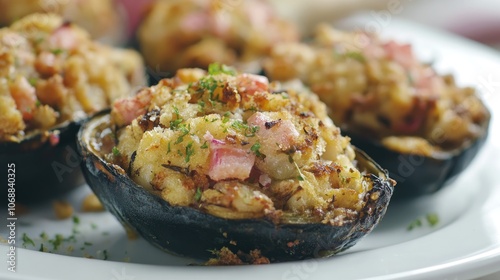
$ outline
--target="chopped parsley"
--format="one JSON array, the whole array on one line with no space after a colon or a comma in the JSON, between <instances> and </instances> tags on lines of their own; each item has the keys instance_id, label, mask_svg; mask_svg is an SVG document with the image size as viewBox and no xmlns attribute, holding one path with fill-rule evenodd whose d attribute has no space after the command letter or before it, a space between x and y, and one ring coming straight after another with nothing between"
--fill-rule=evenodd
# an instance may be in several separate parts
<instances>
[{"instance_id":1,"label":"chopped parsley","mask_svg":"<svg viewBox=\"0 0 500 280\"><path fill-rule=\"evenodd\" d=\"M44 232L43 232L39 235L41 239L45 241L48 240L48 237L46 233Z\"/></svg>"},{"instance_id":2,"label":"chopped parsley","mask_svg":"<svg viewBox=\"0 0 500 280\"><path fill-rule=\"evenodd\" d=\"M61 49L54 49L50 51L52 52L51 53L55 54L53 55L58 55L63 53L65 51Z\"/></svg>"},{"instance_id":3,"label":"chopped parsley","mask_svg":"<svg viewBox=\"0 0 500 280\"><path fill-rule=\"evenodd\" d=\"M191 142L186 146L185 153L186 153L185 157L185 161L186 163L190 161L191 156L195 154L194 153L193 142Z\"/></svg>"},{"instance_id":4,"label":"chopped parsley","mask_svg":"<svg viewBox=\"0 0 500 280\"><path fill-rule=\"evenodd\" d=\"M177 139L174 144L178 144L182 142L183 142L183 138L189 133L191 128L189 124L187 127L185 124L181 124L180 126L179 124L178 130L181 131L181 134Z\"/></svg>"},{"instance_id":5,"label":"chopped parsley","mask_svg":"<svg viewBox=\"0 0 500 280\"><path fill-rule=\"evenodd\" d=\"M112 148L112 152L114 156L119 156L120 154L120 153L119 149L115 146Z\"/></svg>"},{"instance_id":6,"label":"chopped parsley","mask_svg":"<svg viewBox=\"0 0 500 280\"><path fill-rule=\"evenodd\" d=\"M297 179L300 181L304 181L304 179L305 181L304 176L301 171L299 167L295 161L294 164L299 174L297 177Z\"/></svg>"},{"instance_id":7,"label":"chopped parsley","mask_svg":"<svg viewBox=\"0 0 500 280\"><path fill-rule=\"evenodd\" d=\"M212 94L213 96L213 93L218 86L218 82L212 77L204 77L199 81L199 85L201 89L207 90L211 93L210 96L210 100L214 100Z\"/></svg>"},{"instance_id":8,"label":"chopped parsley","mask_svg":"<svg viewBox=\"0 0 500 280\"><path fill-rule=\"evenodd\" d=\"M225 74L232 75L232 76L236 75L236 71L232 68L226 65L217 63L213 63L208 66L208 71L209 75Z\"/></svg>"},{"instance_id":9,"label":"chopped parsley","mask_svg":"<svg viewBox=\"0 0 500 280\"><path fill-rule=\"evenodd\" d=\"M418 227L421 227L422 226L422 222L420 218L417 219L413 221L408 225L407 230L410 231Z\"/></svg>"},{"instance_id":10,"label":"chopped parsley","mask_svg":"<svg viewBox=\"0 0 500 280\"><path fill-rule=\"evenodd\" d=\"M438 224L439 220L439 218L437 214L435 213L430 213L426 215L426 219L430 226L432 227Z\"/></svg>"},{"instance_id":11,"label":"chopped parsley","mask_svg":"<svg viewBox=\"0 0 500 280\"><path fill-rule=\"evenodd\" d=\"M180 116L178 108L174 105L173 108L174 112L177 117L178 118L179 118L179 114Z\"/></svg>"},{"instance_id":12,"label":"chopped parsley","mask_svg":"<svg viewBox=\"0 0 500 280\"><path fill-rule=\"evenodd\" d=\"M90 242L84 242L84 246L91 246L94 245Z\"/></svg>"},{"instance_id":13,"label":"chopped parsley","mask_svg":"<svg viewBox=\"0 0 500 280\"><path fill-rule=\"evenodd\" d=\"M169 140L167 147L167 153L168 155L171 151L171 143Z\"/></svg>"},{"instance_id":14,"label":"chopped parsley","mask_svg":"<svg viewBox=\"0 0 500 280\"><path fill-rule=\"evenodd\" d=\"M195 201L199 201L201 200L202 192L202 191L200 187L197 188L197 189L194 197Z\"/></svg>"},{"instance_id":15,"label":"chopped parsley","mask_svg":"<svg viewBox=\"0 0 500 280\"><path fill-rule=\"evenodd\" d=\"M422 227L424 223L423 221L426 221L429 226L432 227L436 226L439 222L439 218L437 214L435 213L428 213L425 217L425 219L420 217L416 219L409 224L407 228L408 231L412 230L418 227Z\"/></svg>"},{"instance_id":16,"label":"chopped parsley","mask_svg":"<svg viewBox=\"0 0 500 280\"><path fill-rule=\"evenodd\" d=\"M358 52L347 52L345 55L346 57L354 59L362 63L366 62L366 60L362 53Z\"/></svg>"},{"instance_id":17,"label":"chopped parsley","mask_svg":"<svg viewBox=\"0 0 500 280\"><path fill-rule=\"evenodd\" d=\"M222 123L226 123L230 120L229 115L230 117L230 112L228 111L225 113L224 114L222 119Z\"/></svg>"},{"instance_id":18,"label":"chopped parsley","mask_svg":"<svg viewBox=\"0 0 500 280\"><path fill-rule=\"evenodd\" d=\"M29 78L28 81L29 82L31 86L35 87L38 81L38 78L31 77L33 78Z\"/></svg>"},{"instance_id":19,"label":"chopped parsley","mask_svg":"<svg viewBox=\"0 0 500 280\"><path fill-rule=\"evenodd\" d=\"M245 136L247 137L251 137L255 136L256 132L258 132L260 128L258 127L260 126L250 126L239 120L235 120L231 125L231 127L237 130L242 131Z\"/></svg>"},{"instance_id":20,"label":"chopped parsley","mask_svg":"<svg viewBox=\"0 0 500 280\"><path fill-rule=\"evenodd\" d=\"M42 242L39 250L41 252L45 252L44 244Z\"/></svg>"},{"instance_id":21,"label":"chopped parsley","mask_svg":"<svg viewBox=\"0 0 500 280\"><path fill-rule=\"evenodd\" d=\"M205 141L202 146L199 147L202 149L207 149L208 147L207 141Z\"/></svg>"},{"instance_id":22,"label":"chopped parsley","mask_svg":"<svg viewBox=\"0 0 500 280\"><path fill-rule=\"evenodd\" d=\"M259 142L257 142L253 144L250 149L256 156L260 158L264 158L266 156L264 155L260 152L260 148L261 146Z\"/></svg>"},{"instance_id":23,"label":"chopped parsley","mask_svg":"<svg viewBox=\"0 0 500 280\"><path fill-rule=\"evenodd\" d=\"M204 112L205 102L201 100L200 101L199 99L198 104L200 108L199 107L199 112Z\"/></svg>"},{"instance_id":24,"label":"chopped parsley","mask_svg":"<svg viewBox=\"0 0 500 280\"><path fill-rule=\"evenodd\" d=\"M61 245L64 240L64 237L60 234L56 234L54 239L47 241L53 245L53 249L56 250L58 250L59 246Z\"/></svg>"},{"instance_id":25,"label":"chopped parsley","mask_svg":"<svg viewBox=\"0 0 500 280\"><path fill-rule=\"evenodd\" d=\"M22 238L23 242L23 246L26 247L26 245L32 244L30 245L35 246L35 244L33 240L25 233L24 232Z\"/></svg>"},{"instance_id":26,"label":"chopped parsley","mask_svg":"<svg viewBox=\"0 0 500 280\"><path fill-rule=\"evenodd\" d=\"M79 217L75 216L73 216L72 221L73 219L73 223L77 225L78 223L79 225L80 221Z\"/></svg>"},{"instance_id":27,"label":"chopped parsley","mask_svg":"<svg viewBox=\"0 0 500 280\"><path fill-rule=\"evenodd\" d=\"M174 130L178 129L179 125L184 121L182 120L184 119L180 118L172 121L170 121L170 128Z\"/></svg>"}]
</instances>

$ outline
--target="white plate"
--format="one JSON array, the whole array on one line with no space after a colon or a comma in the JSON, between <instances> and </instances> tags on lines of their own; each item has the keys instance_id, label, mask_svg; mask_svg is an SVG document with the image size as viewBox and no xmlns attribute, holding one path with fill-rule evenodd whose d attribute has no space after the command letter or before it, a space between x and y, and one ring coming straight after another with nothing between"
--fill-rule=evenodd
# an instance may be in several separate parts
<instances>
[{"instance_id":1,"label":"white plate","mask_svg":"<svg viewBox=\"0 0 500 280\"><path fill-rule=\"evenodd\" d=\"M500 169L500 124L495 113L491 125L490 136L484 148L468 169L454 183L433 196L423 197L408 203L392 203L383 221L371 234L345 253L332 258L258 266L214 267L185 266L195 261L169 255L149 245L142 239L128 240L124 231L117 221L108 213L90 214L77 212L80 221L76 225L73 220L58 221L54 219L50 205L43 205L18 218L17 227L16 273L8 272L6 264L0 269L0 277L11 279L105 279L109 280L158 279L332 279L468 279L491 273L500 269L500 185L496 177ZM413 43L420 56L434 60L440 72L452 72L460 85L475 85L490 108L500 108L500 75L500 58L494 51L468 41L392 18L387 22L378 23L373 15L364 16L365 23L354 21L349 23L362 28L375 23L382 27L384 35ZM75 239L64 242L54 254L38 252L42 240L39 236L43 231L52 239L56 233L68 238L74 230ZM436 213L441 221L433 228L424 221L422 226L410 230L406 229L415 219L424 217L430 213ZM67 197L78 210L82 199L90 191L85 185ZM24 232L33 240L36 246L26 245L27 249L22 248ZM8 248L4 243L0 248L4 261ZM7 238L6 227L1 226L0 235ZM54 246L45 241L46 248L52 251ZM1 220L6 221L6 211L2 211ZM91 255L94 259L82 258Z\"/></svg>"}]
</instances>

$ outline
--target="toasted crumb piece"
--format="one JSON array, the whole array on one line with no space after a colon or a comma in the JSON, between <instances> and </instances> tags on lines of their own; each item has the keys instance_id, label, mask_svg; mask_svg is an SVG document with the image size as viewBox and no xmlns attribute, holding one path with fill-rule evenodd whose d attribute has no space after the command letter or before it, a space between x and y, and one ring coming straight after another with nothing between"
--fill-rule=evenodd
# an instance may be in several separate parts
<instances>
[{"instance_id":1,"label":"toasted crumb piece","mask_svg":"<svg viewBox=\"0 0 500 280\"><path fill-rule=\"evenodd\" d=\"M73 216L73 212L74 212L72 205L65 201L54 201L53 206L54 211L56 218L61 220L69 218Z\"/></svg>"},{"instance_id":2,"label":"toasted crumb piece","mask_svg":"<svg viewBox=\"0 0 500 280\"><path fill-rule=\"evenodd\" d=\"M127 235L127 238L130 240L135 240L139 237L137 232L134 229L127 225L123 225Z\"/></svg>"},{"instance_id":3,"label":"toasted crumb piece","mask_svg":"<svg viewBox=\"0 0 500 280\"><path fill-rule=\"evenodd\" d=\"M100 201L95 194L92 193L85 197L82 203L82 207L81 207L83 212L100 212L104 211L104 208Z\"/></svg>"},{"instance_id":4,"label":"toasted crumb piece","mask_svg":"<svg viewBox=\"0 0 500 280\"><path fill-rule=\"evenodd\" d=\"M207 261L204 265L232 265L255 264L269 264L270 260L266 257L261 255L261 251L257 249L251 250L249 254L244 253L240 251L236 254L226 247L224 247L219 250L213 252L216 256L216 258L212 258Z\"/></svg>"}]
</instances>

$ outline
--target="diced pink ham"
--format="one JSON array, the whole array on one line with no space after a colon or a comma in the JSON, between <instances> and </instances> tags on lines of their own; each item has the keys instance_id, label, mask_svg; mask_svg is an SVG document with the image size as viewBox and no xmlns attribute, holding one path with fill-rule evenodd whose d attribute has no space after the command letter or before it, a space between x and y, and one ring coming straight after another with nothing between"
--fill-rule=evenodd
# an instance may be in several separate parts
<instances>
[{"instance_id":1,"label":"diced pink ham","mask_svg":"<svg viewBox=\"0 0 500 280\"><path fill-rule=\"evenodd\" d=\"M244 73L246 74L241 74L237 76L236 81L238 90L241 94L245 94L252 95L256 92L268 91L269 87L269 81L267 77L253 74L248 74Z\"/></svg>"},{"instance_id":2,"label":"diced pink ham","mask_svg":"<svg viewBox=\"0 0 500 280\"><path fill-rule=\"evenodd\" d=\"M248 18L250 19L251 25L256 27L259 28L265 28L266 26L273 17L273 11L270 6L266 3L261 1L248 1L247 5L249 5L249 6L246 10Z\"/></svg>"},{"instance_id":3,"label":"diced pink ham","mask_svg":"<svg viewBox=\"0 0 500 280\"><path fill-rule=\"evenodd\" d=\"M423 123L427 114L425 113L429 108L429 103L424 100L418 100L415 106L414 110L411 115L411 119L404 121L400 123L396 123L393 128L395 131L407 134L415 133L418 129L419 130Z\"/></svg>"},{"instance_id":4,"label":"diced pink ham","mask_svg":"<svg viewBox=\"0 0 500 280\"><path fill-rule=\"evenodd\" d=\"M152 96L150 90L142 90L135 96L117 100L113 105L113 114L119 118L117 121L120 125L126 125L130 124L133 120L139 116L143 115L147 110L147 105L151 102Z\"/></svg>"},{"instance_id":5,"label":"diced pink ham","mask_svg":"<svg viewBox=\"0 0 500 280\"><path fill-rule=\"evenodd\" d=\"M31 120L33 117L33 111L35 108L37 99L36 95L36 91L34 87L30 85L26 78L22 77L16 80L10 87L11 96L14 100L16 104L17 109L21 112L24 120Z\"/></svg>"},{"instance_id":6,"label":"diced pink ham","mask_svg":"<svg viewBox=\"0 0 500 280\"><path fill-rule=\"evenodd\" d=\"M204 11L199 11L197 12L193 12L188 15L184 17L180 24L181 28L181 30L183 30L187 32L196 32L206 30L209 26L209 21L208 14Z\"/></svg>"},{"instance_id":7,"label":"diced pink ham","mask_svg":"<svg viewBox=\"0 0 500 280\"><path fill-rule=\"evenodd\" d=\"M54 134L50 134L49 138L49 142L51 146L56 146L60 141L60 135L58 134L56 134L52 133Z\"/></svg>"},{"instance_id":8,"label":"diced pink ham","mask_svg":"<svg viewBox=\"0 0 500 280\"><path fill-rule=\"evenodd\" d=\"M393 41L389 41L383 45L386 52L387 57L395 61L408 70L411 69L416 62L413 53L412 48L410 44L400 44Z\"/></svg>"},{"instance_id":9,"label":"diced pink ham","mask_svg":"<svg viewBox=\"0 0 500 280\"><path fill-rule=\"evenodd\" d=\"M208 174L211 179L215 181L219 181L227 179L235 179L244 180L248 178L255 162L255 155L246 149L243 149L227 144L223 141L215 139L208 132L205 135L205 139L210 139L210 165Z\"/></svg>"},{"instance_id":10,"label":"diced pink ham","mask_svg":"<svg viewBox=\"0 0 500 280\"><path fill-rule=\"evenodd\" d=\"M422 68L417 74L415 84L416 96L420 96L431 99L433 98L437 99L439 94L442 90L440 87L444 86L444 82L442 78L435 73L432 68Z\"/></svg>"},{"instance_id":11,"label":"diced pink ham","mask_svg":"<svg viewBox=\"0 0 500 280\"><path fill-rule=\"evenodd\" d=\"M72 50L78 47L79 41L78 35L73 28L69 25L63 25L55 30L52 34L49 39L50 46L55 49Z\"/></svg>"},{"instance_id":12,"label":"diced pink ham","mask_svg":"<svg viewBox=\"0 0 500 280\"><path fill-rule=\"evenodd\" d=\"M287 149L293 146L296 140L300 135L293 123L289 120L273 120L266 115L260 112L256 112L247 120L248 124L254 126L258 126L259 128L257 135L259 138L265 140L261 142L261 146L269 146L276 147L276 143L283 149Z\"/></svg>"}]
</instances>

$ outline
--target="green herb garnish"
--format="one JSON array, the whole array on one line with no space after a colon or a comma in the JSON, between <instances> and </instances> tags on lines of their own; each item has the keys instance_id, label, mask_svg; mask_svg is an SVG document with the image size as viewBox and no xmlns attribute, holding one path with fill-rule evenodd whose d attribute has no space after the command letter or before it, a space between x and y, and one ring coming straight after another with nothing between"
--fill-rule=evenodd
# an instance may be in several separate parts
<instances>
[{"instance_id":1,"label":"green herb garnish","mask_svg":"<svg viewBox=\"0 0 500 280\"><path fill-rule=\"evenodd\" d=\"M183 142L183 137L187 135L190 131L190 125L186 126L185 124L180 124L178 130L182 132L180 136L177 139L174 144L178 144L182 142Z\"/></svg>"},{"instance_id":2,"label":"green herb garnish","mask_svg":"<svg viewBox=\"0 0 500 280\"><path fill-rule=\"evenodd\" d=\"M63 53L65 51L61 49L54 49L50 51L55 55L58 55Z\"/></svg>"},{"instance_id":3,"label":"green herb garnish","mask_svg":"<svg viewBox=\"0 0 500 280\"><path fill-rule=\"evenodd\" d=\"M226 123L230 120L229 115L230 117L230 112L226 112L226 114L225 112L222 119L222 123Z\"/></svg>"},{"instance_id":4,"label":"green herb garnish","mask_svg":"<svg viewBox=\"0 0 500 280\"><path fill-rule=\"evenodd\" d=\"M430 226L432 227L438 224L439 220L439 218L437 214L435 213L430 213L426 215L426 219Z\"/></svg>"},{"instance_id":5,"label":"green herb garnish","mask_svg":"<svg viewBox=\"0 0 500 280\"><path fill-rule=\"evenodd\" d=\"M120 151L119 150L115 145L112 149L112 153L114 156L118 156L120 155Z\"/></svg>"},{"instance_id":6,"label":"green herb garnish","mask_svg":"<svg viewBox=\"0 0 500 280\"><path fill-rule=\"evenodd\" d=\"M210 100L213 100L213 96L212 95L215 90L218 86L218 82L212 77L205 77L201 79L199 83L200 88L207 90L211 93L210 98Z\"/></svg>"},{"instance_id":7,"label":"green herb garnish","mask_svg":"<svg viewBox=\"0 0 500 280\"><path fill-rule=\"evenodd\" d=\"M418 227L421 227L422 226L422 222L421 219L417 219L413 221L408 225L407 230L410 231Z\"/></svg>"},{"instance_id":8,"label":"green herb garnish","mask_svg":"<svg viewBox=\"0 0 500 280\"><path fill-rule=\"evenodd\" d=\"M178 119L179 117L179 112L178 108L174 105L173 107L174 113L177 117Z\"/></svg>"},{"instance_id":9,"label":"green herb garnish","mask_svg":"<svg viewBox=\"0 0 500 280\"><path fill-rule=\"evenodd\" d=\"M183 119L181 118L179 119L175 119L177 120L170 121L170 128L174 130L178 129L179 125L182 123Z\"/></svg>"},{"instance_id":10,"label":"green herb garnish","mask_svg":"<svg viewBox=\"0 0 500 280\"><path fill-rule=\"evenodd\" d=\"M253 144L250 149L256 156L260 158L264 158L266 156L264 155L260 152L260 148L261 146L259 142L257 142Z\"/></svg>"},{"instance_id":11,"label":"green herb garnish","mask_svg":"<svg viewBox=\"0 0 500 280\"><path fill-rule=\"evenodd\" d=\"M202 195L202 191L200 187L197 188L197 189L194 197L195 201L200 201Z\"/></svg>"},{"instance_id":12,"label":"green herb garnish","mask_svg":"<svg viewBox=\"0 0 500 280\"><path fill-rule=\"evenodd\" d=\"M44 232L43 232L39 235L41 239L45 241L46 239L47 241L48 237L46 233Z\"/></svg>"},{"instance_id":13,"label":"green herb garnish","mask_svg":"<svg viewBox=\"0 0 500 280\"><path fill-rule=\"evenodd\" d=\"M435 213L428 213L425 217L425 221L432 227L436 226L439 222L439 218L437 214ZM407 228L407 230L413 230L414 228L421 227L423 224L423 218L417 218L417 219L411 222Z\"/></svg>"},{"instance_id":14,"label":"green herb garnish","mask_svg":"<svg viewBox=\"0 0 500 280\"><path fill-rule=\"evenodd\" d=\"M28 82L29 82L31 86L35 87L38 81L38 78L32 78L34 77L30 78L29 77Z\"/></svg>"},{"instance_id":15,"label":"green herb garnish","mask_svg":"<svg viewBox=\"0 0 500 280\"><path fill-rule=\"evenodd\" d=\"M53 249L56 250L57 250L64 240L64 237L60 234L56 234L54 239L47 241L53 245Z\"/></svg>"},{"instance_id":16,"label":"green herb garnish","mask_svg":"<svg viewBox=\"0 0 500 280\"><path fill-rule=\"evenodd\" d=\"M200 107L198 111L200 112L204 112L205 102L201 100L199 100L198 103L199 107Z\"/></svg>"},{"instance_id":17,"label":"green herb garnish","mask_svg":"<svg viewBox=\"0 0 500 280\"><path fill-rule=\"evenodd\" d=\"M354 59L362 63L366 62L366 60L362 53L358 52L347 52L345 55L346 57Z\"/></svg>"},{"instance_id":18,"label":"green herb garnish","mask_svg":"<svg viewBox=\"0 0 500 280\"><path fill-rule=\"evenodd\" d=\"M236 75L236 71L232 68L223 64L222 65L217 63L213 63L208 66L208 71L209 75L225 74L232 75L232 76Z\"/></svg>"},{"instance_id":19,"label":"green herb garnish","mask_svg":"<svg viewBox=\"0 0 500 280\"><path fill-rule=\"evenodd\" d=\"M186 146L185 153L186 153L185 160L186 163L190 161L190 157L195 154L194 153L193 142L191 142Z\"/></svg>"},{"instance_id":20,"label":"green herb garnish","mask_svg":"<svg viewBox=\"0 0 500 280\"><path fill-rule=\"evenodd\" d=\"M202 146L199 147L202 149L207 149L208 147L207 141L205 141Z\"/></svg>"},{"instance_id":21,"label":"green herb garnish","mask_svg":"<svg viewBox=\"0 0 500 280\"><path fill-rule=\"evenodd\" d=\"M31 244L33 246L35 246L35 244L33 240L29 237L28 236L26 233L23 233L22 239L23 241L23 247L27 247L25 246Z\"/></svg>"}]
</instances>

